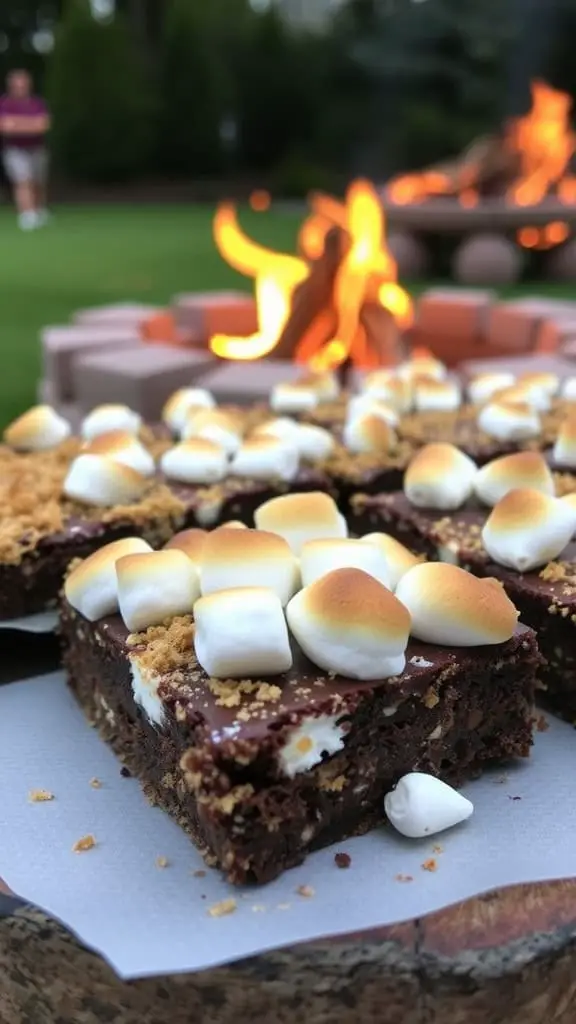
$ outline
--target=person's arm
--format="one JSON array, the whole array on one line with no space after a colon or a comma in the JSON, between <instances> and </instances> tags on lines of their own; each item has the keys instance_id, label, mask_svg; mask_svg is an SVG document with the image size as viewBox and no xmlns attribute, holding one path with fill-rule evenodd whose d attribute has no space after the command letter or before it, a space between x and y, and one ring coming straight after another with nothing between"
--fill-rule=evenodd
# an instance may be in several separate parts
<instances>
[{"instance_id":1,"label":"person's arm","mask_svg":"<svg viewBox=\"0 0 576 1024\"><path fill-rule=\"evenodd\" d=\"M29 135L44 134L48 129L50 125L50 119L48 113L29 115L5 115L0 118L0 129L4 134Z\"/></svg>"}]
</instances>

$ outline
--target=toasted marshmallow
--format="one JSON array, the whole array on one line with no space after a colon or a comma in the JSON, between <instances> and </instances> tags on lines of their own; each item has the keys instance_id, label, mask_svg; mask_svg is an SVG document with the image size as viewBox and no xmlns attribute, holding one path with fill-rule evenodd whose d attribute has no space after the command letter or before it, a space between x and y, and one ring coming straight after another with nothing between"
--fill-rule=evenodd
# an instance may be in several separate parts
<instances>
[{"instance_id":1,"label":"toasted marshmallow","mask_svg":"<svg viewBox=\"0 0 576 1024\"><path fill-rule=\"evenodd\" d=\"M137 632L162 623L166 620L175 616L191 613L200 593L199 574L193 562L183 551L174 548L143 554L129 554L116 561L116 567L119 609L126 627L132 631Z\"/></svg>"},{"instance_id":2,"label":"toasted marshmallow","mask_svg":"<svg viewBox=\"0 0 576 1024\"><path fill-rule=\"evenodd\" d=\"M287 481L293 480L299 469L299 455L298 448L291 442L266 434L246 439L232 459L229 469L230 474L261 480L277 479Z\"/></svg>"},{"instance_id":3,"label":"toasted marshmallow","mask_svg":"<svg viewBox=\"0 0 576 1024\"><path fill-rule=\"evenodd\" d=\"M457 509L471 496L477 467L474 461L450 443L433 443L423 447L414 457L409 464L404 477L404 491L411 504L420 507L444 510Z\"/></svg>"},{"instance_id":4,"label":"toasted marshmallow","mask_svg":"<svg viewBox=\"0 0 576 1024\"><path fill-rule=\"evenodd\" d=\"M118 559L127 555L150 553L152 549L145 541L139 538L126 538L111 543L99 549L78 564L67 577L64 586L64 592L68 603L86 619L93 621L115 613L118 609L116 566Z\"/></svg>"},{"instance_id":5,"label":"toasted marshmallow","mask_svg":"<svg viewBox=\"0 0 576 1024\"><path fill-rule=\"evenodd\" d=\"M458 824L470 817L474 809L473 804L454 789L436 777L425 773L411 772L401 778L394 790L387 794L384 799L384 807L387 818L397 831L409 838L422 838L441 832Z\"/></svg>"},{"instance_id":6,"label":"toasted marshmallow","mask_svg":"<svg viewBox=\"0 0 576 1024\"><path fill-rule=\"evenodd\" d=\"M17 451L41 451L56 447L70 436L71 430L70 424L51 407L47 405L38 405L33 407L16 419L5 429L3 437L5 443Z\"/></svg>"},{"instance_id":7,"label":"toasted marshmallow","mask_svg":"<svg viewBox=\"0 0 576 1024\"><path fill-rule=\"evenodd\" d=\"M572 376L565 379L562 385L560 397L568 402L576 401L576 376Z\"/></svg>"},{"instance_id":8,"label":"toasted marshmallow","mask_svg":"<svg viewBox=\"0 0 576 1024\"><path fill-rule=\"evenodd\" d=\"M549 410L551 405L551 399L549 394L534 384L517 382L515 385L500 392L498 396L498 400L506 403L520 403L528 405L537 412L545 412Z\"/></svg>"},{"instance_id":9,"label":"toasted marshmallow","mask_svg":"<svg viewBox=\"0 0 576 1024\"><path fill-rule=\"evenodd\" d=\"M200 586L202 596L236 587L267 587L277 594L282 604L286 604L299 587L300 573L297 560L285 539L271 532L255 530L239 530L222 527L207 536L203 549L200 571Z\"/></svg>"},{"instance_id":10,"label":"toasted marshmallow","mask_svg":"<svg viewBox=\"0 0 576 1024\"><path fill-rule=\"evenodd\" d=\"M213 408L217 405L214 397L208 390L201 388L188 387L179 389L169 397L162 410L162 420L174 434L179 434L185 425L187 417L191 410L197 410L201 408Z\"/></svg>"},{"instance_id":11,"label":"toasted marshmallow","mask_svg":"<svg viewBox=\"0 0 576 1024\"><path fill-rule=\"evenodd\" d=\"M241 678L274 675L288 671L292 665L292 657L287 626L281 602L277 594L267 587L240 587L217 592L199 599L195 606L195 651L198 662L209 676L220 678Z\"/></svg>"},{"instance_id":12,"label":"toasted marshmallow","mask_svg":"<svg viewBox=\"0 0 576 1024\"><path fill-rule=\"evenodd\" d=\"M488 435L498 440L507 441L518 441L538 436L541 431L541 422L537 411L528 402L510 402L495 399L484 407L480 412L477 421L479 427Z\"/></svg>"},{"instance_id":13,"label":"toasted marshmallow","mask_svg":"<svg viewBox=\"0 0 576 1024\"><path fill-rule=\"evenodd\" d=\"M343 568L355 568L365 571L389 589L391 575L386 557L380 548L364 544L361 540L346 538L339 539L318 539L309 541L303 545L300 558L300 568L303 586L308 586L332 570Z\"/></svg>"},{"instance_id":14,"label":"toasted marshmallow","mask_svg":"<svg viewBox=\"0 0 576 1024\"><path fill-rule=\"evenodd\" d=\"M521 386L525 386L545 392L548 396L552 397L556 395L560 387L560 379L556 373L544 371L531 371L522 373L518 378L518 382Z\"/></svg>"},{"instance_id":15,"label":"toasted marshmallow","mask_svg":"<svg viewBox=\"0 0 576 1024\"><path fill-rule=\"evenodd\" d=\"M421 412L432 411L451 411L459 408L462 400L461 389L455 381L430 379L422 382L416 382L414 393L414 401L416 410Z\"/></svg>"},{"instance_id":16,"label":"toasted marshmallow","mask_svg":"<svg viewBox=\"0 0 576 1024\"><path fill-rule=\"evenodd\" d=\"M221 528L241 530L246 530L248 529L247 525L243 522L239 520L228 520L221 524Z\"/></svg>"},{"instance_id":17,"label":"toasted marshmallow","mask_svg":"<svg viewBox=\"0 0 576 1024\"><path fill-rule=\"evenodd\" d=\"M301 424L289 417L280 417L267 421L262 424L253 432L253 436L272 436L289 442L297 448L300 458L313 461L326 458L334 448L335 442L331 434L323 428L312 424Z\"/></svg>"},{"instance_id":18,"label":"toasted marshmallow","mask_svg":"<svg viewBox=\"0 0 576 1024\"><path fill-rule=\"evenodd\" d=\"M122 431L134 434L138 433L142 423L142 417L126 405L118 404L103 404L94 408L84 419L81 425L81 433L83 438L89 441L101 434L108 433L112 431Z\"/></svg>"},{"instance_id":19,"label":"toasted marshmallow","mask_svg":"<svg viewBox=\"0 0 576 1024\"><path fill-rule=\"evenodd\" d=\"M388 568L388 579L386 584L392 591L396 590L399 581L406 572L415 565L420 563L421 559L393 537L380 531L365 535L360 539L362 543L369 544L379 549L386 560Z\"/></svg>"},{"instance_id":20,"label":"toasted marshmallow","mask_svg":"<svg viewBox=\"0 0 576 1024\"><path fill-rule=\"evenodd\" d=\"M342 568L330 572L296 594L288 604L286 614L290 630L307 657L321 669L358 679L381 679L400 674L405 666L405 653L410 626L410 617L407 611L389 590L367 573L355 568Z\"/></svg>"},{"instance_id":21,"label":"toasted marshmallow","mask_svg":"<svg viewBox=\"0 0 576 1024\"><path fill-rule=\"evenodd\" d=\"M545 459L539 452L523 451L495 459L477 471L473 483L474 491L478 498L487 505L493 506L511 490L518 488L530 488L549 495L554 495L555 491L554 479Z\"/></svg>"},{"instance_id":22,"label":"toasted marshmallow","mask_svg":"<svg viewBox=\"0 0 576 1024\"><path fill-rule=\"evenodd\" d=\"M176 549L182 551L194 564L199 569L205 544L208 537L208 532L199 528L191 528L175 534L164 546L164 549Z\"/></svg>"},{"instance_id":23,"label":"toasted marshmallow","mask_svg":"<svg viewBox=\"0 0 576 1024\"><path fill-rule=\"evenodd\" d=\"M482 530L482 539L485 549L493 560L501 565L525 572L543 565L557 557L569 542L576 528L576 511L565 500L556 498L528 489L517 489L509 492L493 509Z\"/></svg>"},{"instance_id":24,"label":"toasted marshmallow","mask_svg":"<svg viewBox=\"0 0 576 1024\"><path fill-rule=\"evenodd\" d=\"M315 539L346 537L348 533L347 522L339 511L333 498L325 493L317 491L290 494L273 498L259 506L254 513L255 526L260 530L268 530L285 538L294 554L299 555L305 542Z\"/></svg>"},{"instance_id":25,"label":"toasted marshmallow","mask_svg":"<svg viewBox=\"0 0 576 1024\"><path fill-rule=\"evenodd\" d=\"M576 513L576 492L574 492L563 495L559 500ZM575 534L576 532L576 524L575 526Z\"/></svg>"},{"instance_id":26,"label":"toasted marshmallow","mask_svg":"<svg viewBox=\"0 0 576 1024\"><path fill-rule=\"evenodd\" d=\"M117 462L130 467L145 477L153 475L155 471L155 464L154 459L150 453L133 434L123 431L112 431L100 435L85 444L83 448L83 453L107 456Z\"/></svg>"},{"instance_id":27,"label":"toasted marshmallow","mask_svg":"<svg viewBox=\"0 0 576 1024\"><path fill-rule=\"evenodd\" d=\"M240 424L237 418L229 413L216 409L206 409L199 412L195 412L187 418L181 434L183 440L188 440L194 438L201 438L214 442L224 449L228 455L232 455L239 449L242 439L242 433Z\"/></svg>"},{"instance_id":28,"label":"toasted marshmallow","mask_svg":"<svg viewBox=\"0 0 576 1024\"><path fill-rule=\"evenodd\" d=\"M319 397L321 402L328 402L337 399L340 393L340 388L337 376L333 371L317 372L313 372L307 373L300 377L294 383L299 386L313 389Z\"/></svg>"},{"instance_id":29,"label":"toasted marshmallow","mask_svg":"<svg viewBox=\"0 0 576 1024\"><path fill-rule=\"evenodd\" d=\"M257 426L252 432L251 436L260 436L262 435L273 436L282 440L287 440L296 443L296 437L299 431L300 424L294 419L288 416L279 416L267 420Z\"/></svg>"},{"instance_id":30,"label":"toasted marshmallow","mask_svg":"<svg viewBox=\"0 0 576 1024\"><path fill-rule=\"evenodd\" d=\"M129 505L139 500L147 486L147 479L135 470L104 455L81 454L71 463L63 485L63 491L66 496L84 504L106 507L117 505Z\"/></svg>"},{"instance_id":31,"label":"toasted marshmallow","mask_svg":"<svg viewBox=\"0 0 576 1024\"><path fill-rule=\"evenodd\" d=\"M386 453L392 450L396 443L396 436L392 428L378 415L368 413L351 420L345 424L343 432L343 441L346 448L353 453Z\"/></svg>"},{"instance_id":32,"label":"toasted marshmallow","mask_svg":"<svg viewBox=\"0 0 576 1024\"><path fill-rule=\"evenodd\" d=\"M393 371L376 371L367 376L363 381L362 394L368 397L382 401L399 413L403 414L408 412L412 406L413 392L410 380L394 376Z\"/></svg>"},{"instance_id":33,"label":"toasted marshmallow","mask_svg":"<svg viewBox=\"0 0 576 1024\"><path fill-rule=\"evenodd\" d=\"M195 437L177 444L163 453L160 462L161 470L168 479L194 484L206 485L221 481L228 473L228 458L225 450L219 443L200 437Z\"/></svg>"},{"instance_id":34,"label":"toasted marshmallow","mask_svg":"<svg viewBox=\"0 0 576 1024\"><path fill-rule=\"evenodd\" d=\"M440 562L418 564L408 571L399 582L396 592L397 597L409 611L412 620L411 634L418 639L428 643L459 646L477 646L503 643L513 635L518 620L518 612L499 583L492 579L478 579L457 566Z\"/></svg>"},{"instance_id":35,"label":"toasted marshmallow","mask_svg":"<svg viewBox=\"0 0 576 1024\"><path fill-rule=\"evenodd\" d=\"M272 391L270 401L271 408L276 412L285 413L300 412L310 410L319 404L320 396L313 386L308 386L295 383L283 383L275 386Z\"/></svg>"},{"instance_id":36,"label":"toasted marshmallow","mask_svg":"<svg viewBox=\"0 0 576 1024\"><path fill-rule=\"evenodd\" d=\"M576 468L576 413L573 413L566 417L560 425L555 443L553 449L553 456L555 463L560 466L572 469Z\"/></svg>"},{"instance_id":37,"label":"toasted marshmallow","mask_svg":"<svg viewBox=\"0 0 576 1024\"><path fill-rule=\"evenodd\" d=\"M476 404L484 404L501 391L514 385L516 378L512 373L506 372L494 372L481 374L473 378L468 387L468 395L471 403Z\"/></svg>"},{"instance_id":38,"label":"toasted marshmallow","mask_svg":"<svg viewBox=\"0 0 576 1024\"><path fill-rule=\"evenodd\" d=\"M399 366L396 371L397 376L402 379L411 381L418 377L428 377L437 380L442 380L446 377L448 372L446 366L440 361L430 354L417 355Z\"/></svg>"},{"instance_id":39,"label":"toasted marshmallow","mask_svg":"<svg viewBox=\"0 0 576 1024\"><path fill-rule=\"evenodd\" d=\"M373 415L379 417L386 423L393 427L397 426L399 422L399 416L397 412L391 405L369 393L362 393L351 398L348 404L347 411L347 421L352 421L367 415Z\"/></svg>"}]
</instances>

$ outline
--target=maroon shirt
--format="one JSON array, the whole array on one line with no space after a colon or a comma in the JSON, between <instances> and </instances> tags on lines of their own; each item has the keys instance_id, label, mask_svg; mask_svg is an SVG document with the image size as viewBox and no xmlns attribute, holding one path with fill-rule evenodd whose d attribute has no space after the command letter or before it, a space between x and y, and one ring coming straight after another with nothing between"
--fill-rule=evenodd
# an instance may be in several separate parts
<instances>
[{"instance_id":1,"label":"maroon shirt","mask_svg":"<svg viewBox=\"0 0 576 1024\"><path fill-rule=\"evenodd\" d=\"M43 99L37 96L21 97L22 98L5 95L0 98L0 117L17 117L26 116L35 117L47 114L47 107ZM38 134L19 135L7 133L2 136L3 146L25 149L33 149L41 147L44 141L44 133Z\"/></svg>"}]
</instances>

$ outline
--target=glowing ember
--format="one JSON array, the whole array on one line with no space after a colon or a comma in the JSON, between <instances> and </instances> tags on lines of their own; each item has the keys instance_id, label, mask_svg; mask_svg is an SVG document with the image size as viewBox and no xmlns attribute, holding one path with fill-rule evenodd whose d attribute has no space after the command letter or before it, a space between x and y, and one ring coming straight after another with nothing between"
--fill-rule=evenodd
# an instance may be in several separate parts
<instances>
[{"instance_id":1,"label":"glowing ember","mask_svg":"<svg viewBox=\"0 0 576 1024\"><path fill-rule=\"evenodd\" d=\"M227 203L219 206L214 223L214 236L220 253L236 269L254 279L259 327L257 334L247 337L213 336L209 345L216 355L227 359L252 360L267 355L274 350L289 320L297 287L310 280L315 262L323 258L329 231L340 231L342 246L329 303L316 314L298 339L295 360L306 363L315 373L331 369L350 359L358 366L373 368L380 364L381 354L362 321L365 308L385 309L400 328L408 327L412 320L412 304L409 296L398 283L396 263L386 247L384 213L376 191L369 182L360 180L350 185L343 203L327 196L317 195L311 198L311 212L300 231L299 246L304 258L274 252L251 241L238 225L234 208Z\"/></svg>"}]
</instances>

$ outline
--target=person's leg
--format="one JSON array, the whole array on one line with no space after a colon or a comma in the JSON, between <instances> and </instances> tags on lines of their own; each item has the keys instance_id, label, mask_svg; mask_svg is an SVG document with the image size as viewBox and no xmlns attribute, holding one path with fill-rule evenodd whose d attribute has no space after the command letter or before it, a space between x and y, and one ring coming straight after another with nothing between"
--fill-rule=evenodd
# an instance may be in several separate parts
<instances>
[{"instance_id":1,"label":"person's leg","mask_svg":"<svg viewBox=\"0 0 576 1024\"><path fill-rule=\"evenodd\" d=\"M20 227L25 230L35 228L37 222L36 215L34 187L32 170L30 166L29 154L25 151L14 148L9 148L4 151L3 159L6 173L12 187L14 201L18 212Z\"/></svg>"},{"instance_id":2,"label":"person's leg","mask_svg":"<svg viewBox=\"0 0 576 1024\"><path fill-rule=\"evenodd\" d=\"M47 208L47 185L48 157L45 149L39 149L33 153L32 157L34 181L33 194L34 207L36 211L38 223L40 226L46 223L49 217L49 212Z\"/></svg>"}]
</instances>

